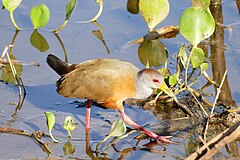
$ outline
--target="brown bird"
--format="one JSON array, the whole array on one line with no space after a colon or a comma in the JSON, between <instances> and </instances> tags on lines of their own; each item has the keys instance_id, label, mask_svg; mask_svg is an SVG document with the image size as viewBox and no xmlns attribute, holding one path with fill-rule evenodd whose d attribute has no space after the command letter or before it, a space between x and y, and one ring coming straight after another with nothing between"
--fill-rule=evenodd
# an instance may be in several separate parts
<instances>
[{"instance_id":1,"label":"brown bird","mask_svg":"<svg viewBox=\"0 0 240 160\"><path fill-rule=\"evenodd\" d=\"M123 119L126 123L147 134L149 137L169 143L173 143L173 142L146 129L137 124L129 117L125 114L124 110L123 101L129 98L142 99L148 98L152 93L154 89L159 88L163 90L169 90L165 83L162 75L157 71L153 69L139 69L131 63L123 61L116 59L98 59L90 60L83 62L79 64L68 64L64 62L55 56L50 54L47 58L47 62L51 68L57 72L61 77L56 83L57 87L57 92L61 95L65 97L79 98L83 98L88 99L87 103L86 118L86 130L89 130L90 126L90 113L92 102L92 100L96 102L109 109L113 109L119 111Z\"/></svg>"}]
</instances>

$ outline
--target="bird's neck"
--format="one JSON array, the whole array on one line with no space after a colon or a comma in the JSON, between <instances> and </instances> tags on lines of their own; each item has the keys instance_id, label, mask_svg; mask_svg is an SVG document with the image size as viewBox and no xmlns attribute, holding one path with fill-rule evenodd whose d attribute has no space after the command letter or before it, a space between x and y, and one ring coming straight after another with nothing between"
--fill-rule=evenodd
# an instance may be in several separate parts
<instances>
[{"instance_id":1,"label":"bird's neck","mask_svg":"<svg viewBox=\"0 0 240 160\"><path fill-rule=\"evenodd\" d=\"M136 91L137 93L135 97L133 98L138 99L145 99L147 98L152 94L153 90L151 88L147 87L145 83L142 81L138 79L136 81Z\"/></svg>"}]
</instances>

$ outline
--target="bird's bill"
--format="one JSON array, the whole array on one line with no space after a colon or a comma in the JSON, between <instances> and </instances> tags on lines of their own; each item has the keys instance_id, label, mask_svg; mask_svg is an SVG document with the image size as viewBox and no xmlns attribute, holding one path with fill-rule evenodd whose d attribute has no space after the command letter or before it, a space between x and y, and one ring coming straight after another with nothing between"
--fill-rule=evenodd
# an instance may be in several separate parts
<instances>
[{"instance_id":1,"label":"bird's bill","mask_svg":"<svg viewBox=\"0 0 240 160\"><path fill-rule=\"evenodd\" d=\"M158 88L164 92L171 97L174 98L175 96L166 84L165 81L163 84L158 87Z\"/></svg>"}]
</instances>

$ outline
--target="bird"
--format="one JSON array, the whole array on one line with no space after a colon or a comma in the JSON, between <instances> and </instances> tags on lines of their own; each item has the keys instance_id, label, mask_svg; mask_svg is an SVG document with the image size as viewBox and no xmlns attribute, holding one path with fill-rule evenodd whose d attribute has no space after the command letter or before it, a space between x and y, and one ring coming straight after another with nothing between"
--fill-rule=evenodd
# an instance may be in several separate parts
<instances>
[{"instance_id":1,"label":"bird","mask_svg":"<svg viewBox=\"0 0 240 160\"><path fill-rule=\"evenodd\" d=\"M141 70L134 65L129 62L111 58L102 58L90 60L85 61L78 64L70 64L63 61L54 55L50 54L46 57L46 61L51 68L59 75L62 76L56 81L57 93L65 97L74 98L82 98L87 99L86 108L86 112L85 129L88 130L90 129L90 115L92 103L94 101L108 109L118 110L124 122L133 127L143 132L153 139L167 143L175 143L165 137L157 135L157 134L146 129L139 125L135 122L125 113L124 108L124 100L129 98L140 99L145 99L152 95L154 89L169 90L167 86L164 81L164 77L156 70L149 68L141 69Z\"/></svg>"}]
</instances>

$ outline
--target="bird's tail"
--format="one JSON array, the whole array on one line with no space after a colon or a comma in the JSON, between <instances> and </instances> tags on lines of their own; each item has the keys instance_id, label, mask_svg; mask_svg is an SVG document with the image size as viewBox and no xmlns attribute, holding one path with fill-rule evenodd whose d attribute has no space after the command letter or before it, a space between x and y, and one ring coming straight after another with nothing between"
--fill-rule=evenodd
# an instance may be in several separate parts
<instances>
[{"instance_id":1,"label":"bird's tail","mask_svg":"<svg viewBox=\"0 0 240 160\"><path fill-rule=\"evenodd\" d=\"M46 61L51 68L60 75L62 76L63 75L70 72L75 69L75 66L77 65L73 64L69 64L61 60L57 57L55 55L49 54L47 57Z\"/></svg>"}]
</instances>

